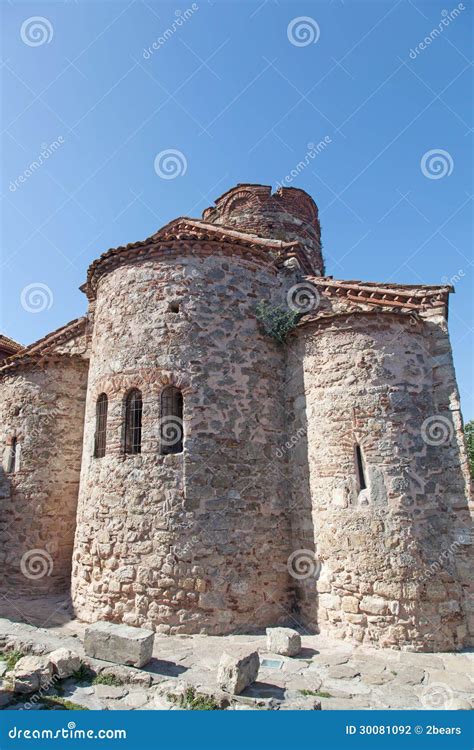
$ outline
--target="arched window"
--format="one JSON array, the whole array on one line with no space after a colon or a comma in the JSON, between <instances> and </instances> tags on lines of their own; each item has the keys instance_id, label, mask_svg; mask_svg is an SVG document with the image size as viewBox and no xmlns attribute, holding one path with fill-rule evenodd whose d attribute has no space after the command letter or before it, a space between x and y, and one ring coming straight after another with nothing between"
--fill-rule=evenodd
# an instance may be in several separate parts
<instances>
[{"instance_id":1,"label":"arched window","mask_svg":"<svg viewBox=\"0 0 474 750\"><path fill-rule=\"evenodd\" d=\"M137 454L141 453L142 410L142 397L141 393L138 389L134 389L128 393L126 400L125 419L125 453L133 454Z\"/></svg>"},{"instance_id":2,"label":"arched window","mask_svg":"<svg viewBox=\"0 0 474 750\"><path fill-rule=\"evenodd\" d=\"M9 452L7 471L9 473L13 473L16 469L17 447L17 438L13 436L10 448L10 454Z\"/></svg>"},{"instance_id":3,"label":"arched window","mask_svg":"<svg viewBox=\"0 0 474 750\"><path fill-rule=\"evenodd\" d=\"M364 471L364 463L361 449L360 445L356 444L355 449L355 454L356 472L359 491L366 489L367 486Z\"/></svg>"},{"instance_id":4,"label":"arched window","mask_svg":"<svg viewBox=\"0 0 474 750\"><path fill-rule=\"evenodd\" d=\"M106 450L107 417L108 407L108 399L106 393L99 394L96 404L96 424L94 450L94 457L99 458L105 456Z\"/></svg>"},{"instance_id":5,"label":"arched window","mask_svg":"<svg viewBox=\"0 0 474 750\"><path fill-rule=\"evenodd\" d=\"M181 391L177 388L173 386L168 386L162 392L161 397L160 430L160 450L162 455L177 454L183 452L183 397Z\"/></svg>"}]
</instances>

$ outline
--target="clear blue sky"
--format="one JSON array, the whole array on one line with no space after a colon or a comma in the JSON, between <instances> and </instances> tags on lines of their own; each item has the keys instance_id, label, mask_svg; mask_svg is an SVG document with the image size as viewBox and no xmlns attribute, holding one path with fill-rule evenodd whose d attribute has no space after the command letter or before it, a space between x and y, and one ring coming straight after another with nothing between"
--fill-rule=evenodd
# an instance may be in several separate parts
<instances>
[{"instance_id":1,"label":"clear blue sky","mask_svg":"<svg viewBox=\"0 0 474 750\"><path fill-rule=\"evenodd\" d=\"M337 0L316 2L185 0L179 4L152 0L125 2L19 2L2 0L2 22L2 330L26 344L86 312L86 299L77 287L84 281L88 264L107 248L144 238L178 214L197 216L218 196L239 181L277 185L308 154L308 144L327 139L328 145L290 184L307 190L319 204L328 274L341 278L436 284L452 280L457 290L450 303L450 327L465 419L474 416L471 393L472 369L472 124L470 74L472 13L467 0L456 18L442 13L458 7L455 2L411 0L366 2ZM171 148L182 152L187 166L174 180L161 178L154 168L156 154ZM50 154L32 173L27 171L46 143ZM294 22L298 17L309 17L309 30ZM40 297L24 289L40 283ZM445 151L435 162L424 154ZM432 34L424 50L418 44ZM31 16L42 16L35 29ZM165 34L158 49L151 48Z\"/></svg>"}]
</instances>

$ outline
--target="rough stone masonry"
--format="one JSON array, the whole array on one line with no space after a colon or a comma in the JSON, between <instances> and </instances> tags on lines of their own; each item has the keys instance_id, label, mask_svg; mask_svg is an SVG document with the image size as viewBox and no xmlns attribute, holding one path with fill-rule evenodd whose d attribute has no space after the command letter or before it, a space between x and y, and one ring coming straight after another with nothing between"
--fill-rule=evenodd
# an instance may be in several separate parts
<instances>
[{"instance_id":1,"label":"rough stone masonry","mask_svg":"<svg viewBox=\"0 0 474 750\"><path fill-rule=\"evenodd\" d=\"M303 190L239 184L220 197L200 220L179 217L145 240L107 251L90 266L83 289L89 301L88 314L24 349L7 337L1 337L0 396L0 593L56 593L70 586L76 615L87 623L102 620L147 628L164 634L245 632L268 626L301 624L304 628L369 645L416 650L456 650L472 643L473 603L469 567L472 539L468 470L459 401L447 329L449 286L418 286L337 280L325 275L317 206ZM284 345L279 343L257 319L258 303L294 325Z\"/></svg>"}]
</instances>

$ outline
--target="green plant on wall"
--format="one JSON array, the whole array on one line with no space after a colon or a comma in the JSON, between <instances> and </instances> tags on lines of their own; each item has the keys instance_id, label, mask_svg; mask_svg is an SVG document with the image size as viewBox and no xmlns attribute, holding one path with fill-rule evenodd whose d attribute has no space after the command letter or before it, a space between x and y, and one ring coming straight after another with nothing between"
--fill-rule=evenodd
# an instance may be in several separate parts
<instances>
[{"instance_id":1,"label":"green plant on wall","mask_svg":"<svg viewBox=\"0 0 474 750\"><path fill-rule=\"evenodd\" d=\"M280 344L284 344L288 335L296 326L301 316L300 313L290 310L282 306L273 306L269 303L265 301L261 301L257 304L256 311L256 317L266 334L272 337Z\"/></svg>"},{"instance_id":2,"label":"green plant on wall","mask_svg":"<svg viewBox=\"0 0 474 750\"><path fill-rule=\"evenodd\" d=\"M468 458L471 476L474 478L474 420L470 420L464 427L464 432L466 439L468 455Z\"/></svg>"}]
</instances>

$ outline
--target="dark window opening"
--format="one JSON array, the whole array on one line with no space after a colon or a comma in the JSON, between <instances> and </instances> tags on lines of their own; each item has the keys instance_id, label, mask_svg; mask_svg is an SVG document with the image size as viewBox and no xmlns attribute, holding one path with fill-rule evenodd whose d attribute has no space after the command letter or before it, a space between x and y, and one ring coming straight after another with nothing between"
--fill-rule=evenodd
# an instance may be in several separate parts
<instances>
[{"instance_id":1,"label":"dark window opening","mask_svg":"<svg viewBox=\"0 0 474 750\"><path fill-rule=\"evenodd\" d=\"M126 399L125 422L125 453L132 454L137 454L141 453L142 412L143 408L142 403L142 396L140 390L134 389L128 394Z\"/></svg>"},{"instance_id":2,"label":"dark window opening","mask_svg":"<svg viewBox=\"0 0 474 750\"><path fill-rule=\"evenodd\" d=\"M94 456L98 458L105 456L106 450L107 417L108 407L108 400L107 395L103 393L98 398L96 404L96 429L95 433Z\"/></svg>"},{"instance_id":3,"label":"dark window opening","mask_svg":"<svg viewBox=\"0 0 474 750\"><path fill-rule=\"evenodd\" d=\"M363 458L360 446L357 444L355 447L355 455L356 467L357 479L359 487L359 491L367 488L367 486L364 471L364 465Z\"/></svg>"},{"instance_id":4,"label":"dark window opening","mask_svg":"<svg viewBox=\"0 0 474 750\"><path fill-rule=\"evenodd\" d=\"M178 313L180 308L179 303L180 302L174 301L173 301L169 303L169 311L174 313Z\"/></svg>"},{"instance_id":5,"label":"dark window opening","mask_svg":"<svg viewBox=\"0 0 474 750\"><path fill-rule=\"evenodd\" d=\"M18 438L14 437L11 442L10 451L8 462L7 473L14 473L16 468L17 446L17 439Z\"/></svg>"},{"instance_id":6,"label":"dark window opening","mask_svg":"<svg viewBox=\"0 0 474 750\"><path fill-rule=\"evenodd\" d=\"M160 430L160 447L162 455L177 454L183 452L183 397L181 392L177 387L169 386L162 391L161 397Z\"/></svg>"}]
</instances>

